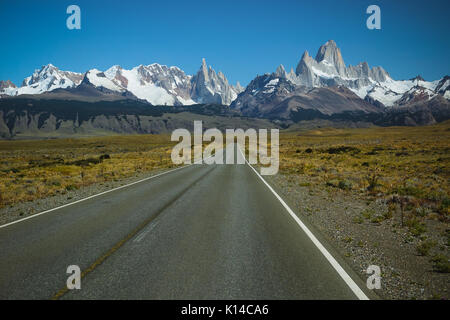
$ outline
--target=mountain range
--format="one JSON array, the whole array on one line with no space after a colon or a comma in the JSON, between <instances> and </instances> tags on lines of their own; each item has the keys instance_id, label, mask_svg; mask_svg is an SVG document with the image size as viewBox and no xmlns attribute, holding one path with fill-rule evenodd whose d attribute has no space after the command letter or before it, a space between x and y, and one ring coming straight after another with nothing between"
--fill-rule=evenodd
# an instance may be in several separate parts
<instances>
[{"instance_id":1,"label":"mountain range","mask_svg":"<svg viewBox=\"0 0 450 320\"><path fill-rule=\"evenodd\" d=\"M398 108L410 108L419 105L423 107L430 105L442 105L448 112L450 95L450 77L446 76L439 80L429 82L418 76L410 80L393 80L388 72L379 66L370 68L366 61L354 66L346 66L340 50L332 39L319 48L315 58L311 57L307 51L304 52L295 70L287 72L281 64L275 72L257 76L233 102L230 107L241 111L246 116L263 116L283 118L290 118L292 113L317 111L324 116L329 116L336 113L351 112L374 113L389 112Z\"/></svg>"},{"instance_id":2,"label":"mountain range","mask_svg":"<svg viewBox=\"0 0 450 320\"><path fill-rule=\"evenodd\" d=\"M215 115L216 105L221 105L221 120L239 117L257 118L263 118L284 127L304 121L317 121L385 125L426 125L450 119L450 76L427 82L420 76L407 80L395 80L380 66L371 67L365 62L347 66L335 41L329 40L319 48L314 58L305 50L295 70L287 72L282 64L274 72L256 76L244 89L239 83L232 86L222 72L216 73L212 67L207 65L204 58L197 74L188 75L178 67L155 64L137 66L129 70L116 65L104 71L92 69L82 73L61 70L50 64L37 70L18 87L10 81L0 81L0 136L11 137L22 134L34 135L44 126L48 132L64 129L64 133L78 132L83 128L84 132L124 132L153 133L170 131L173 114L183 114L190 119L192 115L190 109L201 108L207 116ZM161 122L158 118L163 114L169 118ZM156 113L146 108L156 108ZM156 106L175 106L170 108Z\"/></svg>"},{"instance_id":3,"label":"mountain range","mask_svg":"<svg viewBox=\"0 0 450 320\"><path fill-rule=\"evenodd\" d=\"M207 66L204 58L200 69L194 76L188 75L178 67L161 65L156 63L149 65L140 65L128 70L116 65L105 71L94 69L89 70L83 74L79 73L61 70L51 64L46 65L34 71L32 75L24 79L22 84L19 88L10 81L0 81L0 95L4 97L9 96L34 95L44 95L38 98L64 98L70 100L118 100L122 97L139 99L154 105L168 105L172 106L189 105L201 103L211 103L229 105L243 89L238 82L235 86L229 84L227 79L222 72L216 73L212 68Z\"/></svg>"}]
</instances>

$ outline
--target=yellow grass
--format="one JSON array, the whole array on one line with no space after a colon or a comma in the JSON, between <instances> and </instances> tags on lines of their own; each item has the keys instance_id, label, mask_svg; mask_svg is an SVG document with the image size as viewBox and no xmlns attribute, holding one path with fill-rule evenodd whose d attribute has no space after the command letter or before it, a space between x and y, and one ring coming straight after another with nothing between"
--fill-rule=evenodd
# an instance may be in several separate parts
<instances>
[{"instance_id":1,"label":"yellow grass","mask_svg":"<svg viewBox=\"0 0 450 320\"><path fill-rule=\"evenodd\" d=\"M314 187L343 189L349 192L357 192L374 196L383 196L395 194L413 199L416 207L426 203L439 213L444 220L448 219L449 209L450 145L450 121L438 125L422 127L401 127L354 129L319 129L302 132L287 132L280 134L280 172L294 175L300 185L310 185Z\"/></svg>"},{"instance_id":2,"label":"yellow grass","mask_svg":"<svg viewBox=\"0 0 450 320\"><path fill-rule=\"evenodd\" d=\"M448 218L449 208L450 148L450 121L433 126L421 127L402 127L355 129L337 129L329 128L306 131L284 132L280 133L280 173L292 175L300 185L322 188L342 190L375 196L383 196L395 194L407 196L416 200L414 206L420 206L426 203L445 220ZM174 142L170 142L170 135L129 135L90 138L16 141L0 141L0 207L45 197L95 183L111 181L129 177L137 173L173 167L170 156ZM110 158L100 160L101 155L109 155Z\"/></svg>"},{"instance_id":3,"label":"yellow grass","mask_svg":"<svg viewBox=\"0 0 450 320\"><path fill-rule=\"evenodd\" d=\"M174 144L168 135L132 135L130 136L118 136L72 139L13 141L0 141L0 207L23 201L28 201L49 196L95 183L105 182L129 177L137 173L172 167L173 165L170 159L171 148ZM101 155L105 159L100 159Z\"/></svg>"}]
</instances>

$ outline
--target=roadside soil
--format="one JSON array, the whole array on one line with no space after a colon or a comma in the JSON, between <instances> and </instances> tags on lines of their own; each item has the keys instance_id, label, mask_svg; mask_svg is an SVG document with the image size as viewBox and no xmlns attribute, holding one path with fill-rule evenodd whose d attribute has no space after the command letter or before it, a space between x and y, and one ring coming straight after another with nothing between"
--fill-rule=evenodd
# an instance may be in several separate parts
<instances>
[{"instance_id":1,"label":"roadside soil","mask_svg":"<svg viewBox=\"0 0 450 320\"><path fill-rule=\"evenodd\" d=\"M448 257L448 229L448 224L432 219L426 221L426 233L420 236L436 243L424 257L418 254L417 246L421 240L411 234L407 227L401 227L399 211L395 213L392 218L376 223L364 217L364 212L369 212L373 215L380 215L387 211L387 199L371 198L366 195L340 189L308 185L307 178L294 175L280 174L264 177L280 194L287 201L294 206L293 210L320 231L327 241L339 251L347 262L359 275L365 283L369 275L365 272L369 265L378 265L381 269L381 289L374 291L383 299L448 299L450 291L450 274L434 271L431 256L442 253Z\"/></svg>"}]
</instances>

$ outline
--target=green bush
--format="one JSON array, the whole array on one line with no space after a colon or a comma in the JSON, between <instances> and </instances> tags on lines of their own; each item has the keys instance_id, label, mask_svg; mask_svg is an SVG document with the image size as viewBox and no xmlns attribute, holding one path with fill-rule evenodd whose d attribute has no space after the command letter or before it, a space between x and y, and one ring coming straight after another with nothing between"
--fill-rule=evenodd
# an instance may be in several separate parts
<instances>
[{"instance_id":1,"label":"green bush","mask_svg":"<svg viewBox=\"0 0 450 320\"><path fill-rule=\"evenodd\" d=\"M366 209L362 211L361 214L364 218L370 220L375 213L374 210L368 209Z\"/></svg>"},{"instance_id":2,"label":"green bush","mask_svg":"<svg viewBox=\"0 0 450 320\"><path fill-rule=\"evenodd\" d=\"M450 263L448 257L442 254L437 254L439 255L435 255L431 260L432 264L433 262L433 267L434 271L444 273L449 273L450 271Z\"/></svg>"},{"instance_id":3,"label":"green bush","mask_svg":"<svg viewBox=\"0 0 450 320\"><path fill-rule=\"evenodd\" d=\"M362 221L364 221L362 217L358 216L357 216L353 218L353 223L355 223L360 224L364 222Z\"/></svg>"},{"instance_id":4,"label":"green bush","mask_svg":"<svg viewBox=\"0 0 450 320\"><path fill-rule=\"evenodd\" d=\"M407 224L409 230L412 234L413 235L417 237L425 232L426 232L426 227L424 223L415 218L413 218L409 220L408 219Z\"/></svg>"},{"instance_id":5,"label":"green bush","mask_svg":"<svg viewBox=\"0 0 450 320\"><path fill-rule=\"evenodd\" d=\"M427 256L429 253L430 249L437 245L435 241L427 240L419 243L416 247L416 249L419 255L423 256Z\"/></svg>"},{"instance_id":6,"label":"green bush","mask_svg":"<svg viewBox=\"0 0 450 320\"><path fill-rule=\"evenodd\" d=\"M346 190L350 190L352 187L352 182L348 180L341 180L340 182L339 180L338 187L341 189Z\"/></svg>"},{"instance_id":7,"label":"green bush","mask_svg":"<svg viewBox=\"0 0 450 320\"><path fill-rule=\"evenodd\" d=\"M64 188L68 191L74 190L78 189L78 187L72 184L70 185L68 185Z\"/></svg>"},{"instance_id":8,"label":"green bush","mask_svg":"<svg viewBox=\"0 0 450 320\"><path fill-rule=\"evenodd\" d=\"M329 186L334 187L338 187L339 183L339 181L335 179L331 180L330 180L326 182L326 185Z\"/></svg>"}]
</instances>

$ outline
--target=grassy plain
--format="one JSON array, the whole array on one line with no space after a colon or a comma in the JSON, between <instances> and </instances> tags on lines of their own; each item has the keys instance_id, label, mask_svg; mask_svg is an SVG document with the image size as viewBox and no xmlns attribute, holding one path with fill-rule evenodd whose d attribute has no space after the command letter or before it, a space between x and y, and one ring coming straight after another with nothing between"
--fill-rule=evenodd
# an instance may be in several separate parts
<instances>
[{"instance_id":1,"label":"grassy plain","mask_svg":"<svg viewBox=\"0 0 450 320\"><path fill-rule=\"evenodd\" d=\"M370 197L381 197L392 196L393 202L402 207L404 213L411 219L435 218L448 223L450 202L449 194L450 188L450 121L438 125L419 127L400 127L353 129L336 129L330 128L313 130L302 132L285 132L280 135L280 173L295 174L299 184L315 187L331 187L364 194ZM386 213L385 219L391 214Z\"/></svg>"},{"instance_id":2,"label":"grassy plain","mask_svg":"<svg viewBox=\"0 0 450 320\"><path fill-rule=\"evenodd\" d=\"M351 129L341 129L327 128L304 131L285 131L280 134L280 173L294 175L300 185L341 189L374 197L394 196L405 212L415 212L419 218L434 217L448 222L450 202L450 120L439 125L420 127L402 127ZM170 135L123 135L101 137L70 139L0 141L0 206L41 198L94 183L120 179L140 172L173 167L170 157L171 150L175 143L170 141Z\"/></svg>"},{"instance_id":3,"label":"grassy plain","mask_svg":"<svg viewBox=\"0 0 450 320\"><path fill-rule=\"evenodd\" d=\"M415 253L420 256L432 256L433 271L444 273L450 272L450 262L448 252L450 242L450 120L433 126L417 127L400 127L353 129L338 129L328 128L305 131L285 132L280 135L280 173L300 187L306 187L312 192L319 189L324 190L335 197L340 191L354 198L364 199L369 203L380 200L388 205L384 211L366 209L352 219L354 224L368 223L378 224L386 222L394 227L393 232L408 232L410 240L417 244Z\"/></svg>"},{"instance_id":4,"label":"grassy plain","mask_svg":"<svg viewBox=\"0 0 450 320\"><path fill-rule=\"evenodd\" d=\"M115 136L69 139L0 141L0 208L6 205L12 205L19 202L34 200L65 192L95 183L100 183L125 178L141 172L173 167L170 157L172 147L175 143L170 141L170 135L123 135Z\"/></svg>"}]
</instances>

